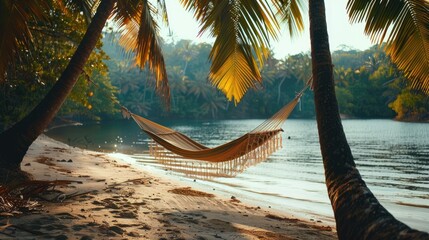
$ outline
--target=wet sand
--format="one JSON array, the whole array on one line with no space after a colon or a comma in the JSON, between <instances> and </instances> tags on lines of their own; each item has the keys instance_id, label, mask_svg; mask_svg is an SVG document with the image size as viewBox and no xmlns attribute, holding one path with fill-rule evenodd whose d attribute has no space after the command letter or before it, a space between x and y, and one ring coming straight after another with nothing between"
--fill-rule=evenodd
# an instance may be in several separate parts
<instances>
[{"instance_id":1,"label":"wet sand","mask_svg":"<svg viewBox=\"0 0 429 240\"><path fill-rule=\"evenodd\" d=\"M255 206L244 204L237 198L228 199L188 187L179 182L173 182L149 172L136 168L108 154L74 148L42 135L30 148L24 160L22 169L33 175L36 180L71 180L76 182L66 186L59 186L43 200L38 200L39 205L31 212L14 216L0 216L0 239L200 239L336 239L335 230L321 223L306 221Z\"/></svg>"}]
</instances>

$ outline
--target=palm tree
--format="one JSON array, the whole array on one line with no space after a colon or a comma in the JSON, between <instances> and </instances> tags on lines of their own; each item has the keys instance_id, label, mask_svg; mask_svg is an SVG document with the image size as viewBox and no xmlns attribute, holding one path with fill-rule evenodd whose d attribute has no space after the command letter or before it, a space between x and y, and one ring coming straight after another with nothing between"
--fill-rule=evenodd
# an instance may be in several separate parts
<instances>
[{"instance_id":1,"label":"palm tree","mask_svg":"<svg viewBox=\"0 0 429 240\"><path fill-rule=\"evenodd\" d=\"M179 44L180 48L177 54L180 54L185 62L182 72L183 77L184 76L187 76L187 70L189 62L195 57L196 53L195 49L192 48L190 40L181 40L175 45L178 46Z\"/></svg>"},{"instance_id":2,"label":"palm tree","mask_svg":"<svg viewBox=\"0 0 429 240\"><path fill-rule=\"evenodd\" d=\"M213 88L211 88L210 84L207 80L207 72L200 70L198 70L193 73L194 79L190 80L188 84L189 86L188 94L194 96L196 101L204 101L209 100L211 96L210 93L213 92Z\"/></svg>"},{"instance_id":3,"label":"palm tree","mask_svg":"<svg viewBox=\"0 0 429 240\"><path fill-rule=\"evenodd\" d=\"M282 63L279 68L279 74L283 75L280 81L277 86L277 105L280 105L281 95L281 88L283 84L288 77L290 77L291 73L288 68L288 60L286 57L285 61L280 62Z\"/></svg>"},{"instance_id":4,"label":"palm tree","mask_svg":"<svg viewBox=\"0 0 429 240\"><path fill-rule=\"evenodd\" d=\"M177 98L182 94L186 94L188 90L188 84L187 84L189 80L186 76L183 76L181 67L177 66L175 66L171 69L169 69L169 76L170 82L171 94L172 108L176 109L177 106L176 103Z\"/></svg>"},{"instance_id":5,"label":"palm tree","mask_svg":"<svg viewBox=\"0 0 429 240\"><path fill-rule=\"evenodd\" d=\"M336 220L339 239L429 239L429 234L413 230L394 218L378 201L368 188L362 179L357 169L341 123L335 91L332 62L327 31L324 0L309 0L309 8L312 66L313 83L319 138L325 171L326 184ZM415 86L429 92L429 37L428 2L424 0L396 0L388 1L366 0L349 0L348 5L349 14L352 21L367 21L366 32L381 43L390 28L391 32L387 39L387 53L391 55L393 60L412 80ZM201 6L199 1L183 0L185 6L196 8L195 14L202 24L204 32L208 25L207 19L216 19L215 13L231 26L238 26L238 33L231 29L227 32L231 38L240 38L242 29L248 27L241 20L246 18L246 13L234 10L246 8L235 6L231 9L227 9L230 15L216 8L224 1L202 1ZM288 1L273 1L273 5L279 4L283 7L279 9L287 21L290 30L300 30L302 25L300 0L290 0ZM235 89L224 89L228 93L238 90L237 97L246 91L248 83L244 82ZM213 32L222 36L222 30L217 27L223 24L213 23ZM238 2L242 5L252 5L254 1L226 1L233 5ZM265 36L267 29L259 34ZM245 43L251 44L254 42L241 40ZM222 8L228 8L224 2ZM214 83L218 83L216 79L212 79ZM414 46L420 51L413 50Z\"/></svg>"},{"instance_id":6,"label":"palm tree","mask_svg":"<svg viewBox=\"0 0 429 240\"><path fill-rule=\"evenodd\" d=\"M144 94L139 93L137 92L133 92L131 95L131 101L128 101L126 107L135 113L140 115L147 116L150 110L151 110L149 102L144 101Z\"/></svg>"},{"instance_id":7,"label":"palm tree","mask_svg":"<svg viewBox=\"0 0 429 240\"><path fill-rule=\"evenodd\" d=\"M210 94L201 106L202 114L210 114L211 118L214 119L216 118L216 114L217 114L219 110L225 110L225 101L224 97L219 96L215 91L211 91Z\"/></svg>"},{"instance_id":8,"label":"palm tree","mask_svg":"<svg viewBox=\"0 0 429 240\"><path fill-rule=\"evenodd\" d=\"M351 74L352 70L350 69L346 69L343 67L339 67L341 68L335 68L334 70L334 74L335 82L336 86L344 88L344 87L348 87L349 83L348 75Z\"/></svg>"},{"instance_id":9,"label":"palm tree","mask_svg":"<svg viewBox=\"0 0 429 240\"><path fill-rule=\"evenodd\" d=\"M340 120L337 101L335 95L332 63L327 32L324 2L319 0L309 0L310 29L314 96L316 111L319 136L325 172L325 178L336 221L339 239L389 239L393 238L406 239L429 238L428 234L414 230L397 220L382 206L368 188L362 179L357 169ZM350 0L348 4L351 17L364 19L367 12L377 11L369 8L378 8L379 12L383 7L376 1L368 1ZM386 20L380 11L378 15L371 15L376 22L367 23L367 30L372 24L376 26L375 31L381 31L377 27ZM389 51L396 53L391 57L398 62L410 62L409 58L404 60L400 57L402 53L398 53L395 48L396 41L389 44ZM403 11L409 10L404 2L420 2L418 1L389 1L389 4L395 3L397 8L402 8ZM428 26L429 21L416 22L410 21L415 24L408 25L406 30L411 31L410 28L417 27ZM423 86L427 85L429 74L420 80ZM401 40L399 32L404 30L394 26L394 31ZM421 37L421 45L429 44L427 38ZM427 65L428 61L419 64L418 60L413 60L418 66ZM418 76L418 71L412 71L409 76ZM424 1L420 1L421 7L427 5ZM390 24L385 24L383 29L387 29ZM426 56L428 56L429 49L425 48ZM366 9L362 12L358 13L362 8ZM393 15L395 19L401 16ZM428 72L423 68L423 74ZM401 50L406 52L407 48ZM390 12L384 8L385 12Z\"/></svg>"},{"instance_id":10,"label":"palm tree","mask_svg":"<svg viewBox=\"0 0 429 240\"><path fill-rule=\"evenodd\" d=\"M20 164L30 145L44 130L54 117L71 91L82 71L84 65L99 39L100 35L105 24L111 14L125 33L121 39L123 45L136 52L136 61L138 65L142 66L149 61L149 67L155 74L158 92L167 100L169 99L169 88L163 59L157 34L157 26L152 17L155 8L146 1L133 1L101 0L98 5L97 10L83 38L66 68L56 83L46 96L27 116L10 128L0 134L0 144L2 148L0 152L0 168L15 172L20 172ZM32 3L12 1L0 1L2 14L0 20L1 30L8 30L9 35L3 34L0 40L0 48L2 55L7 61L0 61L0 75L3 79L5 69L15 50L20 47L22 42L28 43L30 35L27 25L30 19L47 17L49 10L47 1L31 1ZM12 19L20 22L18 30L11 30L6 28ZM63 1L70 5L73 1ZM92 5L88 4L86 9L90 9ZM28 8L37 10L28 12ZM26 18L20 17L23 12ZM22 40L22 36L28 37ZM85 1L75 1L81 3Z\"/></svg>"}]
</instances>

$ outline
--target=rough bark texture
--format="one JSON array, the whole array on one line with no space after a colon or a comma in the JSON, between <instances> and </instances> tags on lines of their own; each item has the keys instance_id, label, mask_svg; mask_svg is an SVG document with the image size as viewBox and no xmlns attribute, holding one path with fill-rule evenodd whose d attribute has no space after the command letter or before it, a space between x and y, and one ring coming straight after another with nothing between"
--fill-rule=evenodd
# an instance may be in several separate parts
<instances>
[{"instance_id":1,"label":"rough bark texture","mask_svg":"<svg viewBox=\"0 0 429 240\"><path fill-rule=\"evenodd\" d=\"M91 22L81 42L66 68L59 79L43 100L23 119L7 130L0 134L0 168L7 169L13 171L19 171L22 160L32 142L40 135L52 120L73 88L80 74L82 73L83 67L96 44L103 28L114 7L115 0L103 0L99 6L96 13Z\"/></svg>"},{"instance_id":2,"label":"rough bark texture","mask_svg":"<svg viewBox=\"0 0 429 240\"><path fill-rule=\"evenodd\" d=\"M339 239L429 239L429 234L414 230L394 218L378 201L365 184L356 168L352 154L344 133L340 118L334 87L333 69L328 39L324 1L318 0L309 0L310 31L311 41L312 67L314 86L314 95L320 144L325 171L325 178L329 196L333 209L336 221L338 235Z\"/></svg>"}]
</instances>

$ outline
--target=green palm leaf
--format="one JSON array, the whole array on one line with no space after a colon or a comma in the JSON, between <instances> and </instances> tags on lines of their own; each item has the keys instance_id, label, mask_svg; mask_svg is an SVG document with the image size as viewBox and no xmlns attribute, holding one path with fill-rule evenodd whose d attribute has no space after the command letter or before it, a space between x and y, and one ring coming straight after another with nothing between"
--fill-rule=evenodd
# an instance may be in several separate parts
<instances>
[{"instance_id":1,"label":"green palm leaf","mask_svg":"<svg viewBox=\"0 0 429 240\"><path fill-rule=\"evenodd\" d=\"M120 44L125 47L127 51L134 52L136 56L135 60L137 65L143 68L148 63L149 69L154 73L156 80L156 88L158 93L167 104L169 107L170 97L170 93L165 65L160 45L161 41L159 37L159 27L154 17L157 13L156 9L151 3L146 0L131 0L129 1L119 1L115 10L114 11L114 19L117 23L121 31Z\"/></svg>"},{"instance_id":2,"label":"green palm leaf","mask_svg":"<svg viewBox=\"0 0 429 240\"><path fill-rule=\"evenodd\" d=\"M298 34L304 30L304 23L302 15L303 14L301 13L306 11L306 6L304 5L305 1L297 0L278 0L279 4L280 4L277 8L279 9L278 13L280 16L283 22L287 24L289 32L292 37ZM274 5L276 1L273 1Z\"/></svg>"},{"instance_id":3,"label":"green palm leaf","mask_svg":"<svg viewBox=\"0 0 429 240\"><path fill-rule=\"evenodd\" d=\"M167 9L166 5L165 0L157 0L157 4L160 14L162 18L162 19L167 26L169 26L169 21L168 16Z\"/></svg>"},{"instance_id":4,"label":"green palm leaf","mask_svg":"<svg viewBox=\"0 0 429 240\"><path fill-rule=\"evenodd\" d=\"M347 8L351 22L366 22L365 33L370 36L372 40L381 43L386 40L386 51L400 70L404 71L406 77L412 81L412 86L422 90L429 94L429 1L425 0L392 0L388 1L370 0L365 1L357 0L349 0Z\"/></svg>"},{"instance_id":5,"label":"green palm leaf","mask_svg":"<svg viewBox=\"0 0 429 240\"><path fill-rule=\"evenodd\" d=\"M224 92L229 100L234 100L237 104L248 89L261 82L261 76L259 68L263 66L263 62L267 57L269 52L268 49L271 38L277 38L279 29L279 25L268 1L212 0L181 0L182 5L188 10L192 10L196 19L200 22L201 29L199 33L209 32L211 36L216 37L210 56L212 63L209 76L210 81L222 91Z\"/></svg>"},{"instance_id":6,"label":"green palm leaf","mask_svg":"<svg viewBox=\"0 0 429 240\"><path fill-rule=\"evenodd\" d=\"M3 82L5 78L6 69L15 56L15 55L21 47L28 48L32 40L32 36L28 26L29 22L34 21L46 20L49 7L46 1L41 0L27 1L0 0L0 75L0 82Z\"/></svg>"}]
</instances>

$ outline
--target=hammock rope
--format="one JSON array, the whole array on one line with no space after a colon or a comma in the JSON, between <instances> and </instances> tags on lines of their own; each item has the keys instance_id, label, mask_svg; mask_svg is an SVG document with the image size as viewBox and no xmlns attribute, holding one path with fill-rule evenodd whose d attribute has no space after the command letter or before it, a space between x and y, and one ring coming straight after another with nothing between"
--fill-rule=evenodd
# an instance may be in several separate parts
<instances>
[{"instance_id":1,"label":"hammock rope","mask_svg":"<svg viewBox=\"0 0 429 240\"><path fill-rule=\"evenodd\" d=\"M311 78L306 85L296 96L293 100L283 107L271 117L263 122L251 131L236 139L219 146L212 148L203 145L193 140L187 136L179 132L149 120L133 113L124 107L122 107L124 117L132 118L137 124L151 139L149 143L149 154L153 156L157 161L164 165L167 169L183 173L191 177L200 178L227 177L233 177L242 172L249 167L257 164L265 160L273 153L282 147L281 127L300 100L301 97L310 84Z\"/></svg>"}]
</instances>

